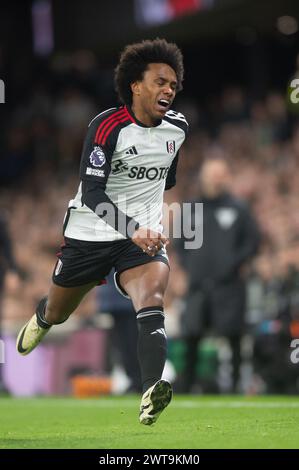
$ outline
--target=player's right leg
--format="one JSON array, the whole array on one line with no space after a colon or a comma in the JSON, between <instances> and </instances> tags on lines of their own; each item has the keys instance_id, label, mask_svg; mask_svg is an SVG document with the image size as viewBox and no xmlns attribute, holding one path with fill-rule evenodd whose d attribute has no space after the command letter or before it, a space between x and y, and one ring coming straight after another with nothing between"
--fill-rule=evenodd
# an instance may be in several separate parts
<instances>
[{"instance_id":1,"label":"player's right leg","mask_svg":"<svg viewBox=\"0 0 299 470\"><path fill-rule=\"evenodd\" d=\"M82 286L72 287L65 287L59 286L53 283L50 289L48 296L40 300L35 313L27 323L22 328L18 336L16 346L19 353L23 355L29 354L39 343L53 325L63 323L77 307L85 295L89 291L98 283L93 282Z\"/></svg>"},{"instance_id":2,"label":"player's right leg","mask_svg":"<svg viewBox=\"0 0 299 470\"><path fill-rule=\"evenodd\" d=\"M172 387L168 381L161 379L166 359L167 340L164 328L164 317L163 300L168 281L169 273L169 266L159 258L154 262L155 258L148 258L144 264L127 269L121 272L119 278L121 288L130 296L137 314L137 321L139 333L138 338L138 357L140 364L143 393L141 400L140 409L139 420L141 424L148 425L155 423L163 410L167 407L171 400L172 396Z\"/></svg>"}]
</instances>

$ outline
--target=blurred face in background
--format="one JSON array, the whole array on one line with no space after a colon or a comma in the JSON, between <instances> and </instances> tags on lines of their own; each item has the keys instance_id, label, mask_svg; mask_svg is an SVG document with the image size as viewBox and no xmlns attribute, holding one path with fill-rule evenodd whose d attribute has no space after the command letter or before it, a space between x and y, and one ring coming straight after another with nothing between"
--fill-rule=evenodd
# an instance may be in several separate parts
<instances>
[{"instance_id":1,"label":"blurred face in background","mask_svg":"<svg viewBox=\"0 0 299 470\"><path fill-rule=\"evenodd\" d=\"M206 197L211 198L215 198L225 192L229 190L230 176L230 172L227 163L223 160L214 160L206 161L203 165L201 169L199 177L200 185L200 193Z\"/></svg>"}]
</instances>

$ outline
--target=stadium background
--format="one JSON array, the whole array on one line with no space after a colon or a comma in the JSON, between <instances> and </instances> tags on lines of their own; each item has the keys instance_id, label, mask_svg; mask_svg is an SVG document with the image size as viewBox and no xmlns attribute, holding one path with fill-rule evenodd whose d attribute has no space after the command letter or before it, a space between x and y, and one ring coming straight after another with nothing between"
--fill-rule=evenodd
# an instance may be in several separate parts
<instances>
[{"instance_id":1,"label":"stadium background","mask_svg":"<svg viewBox=\"0 0 299 470\"><path fill-rule=\"evenodd\" d=\"M76 315L50 336L39 349L26 358L17 357L14 348L16 331L32 313L38 299L47 291L57 251L62 240L61 228L66 205L77 187L79 159L86 126L91 118L101 110L114 105L113 73L120 51L125 44L144 38L164 37L177 43L184 52L186 74L183 93L178 96L175 107L187 115L192 131L181 156L177 186L166 197L167 202L189 200L196 193L199 164L218 145L233 164L234 174L233 192L249 200L260 226L264 242L253 264L248 282L247 334L244 338L244 368L242 391L246 393L262 393L266 386L254 374L252 348L255 337L261 332L274 336L274 348L269 351L275 365L277 332L283 331L285 364L292 369L292 391L298 391L298 367L290 362L290 341L299 337L299 222L298 203L299 181L299 142L298 109L289 102L289 82L299 74L298 37L299 4L294 0L222 0L116 1L11 1L0 5L0 78L5 82L5 104L0 104L0 201L1 213L8 222L16 261L21 278L21 283L7 282L2 295L2 337L5 342L5 364L1 367L5 385L13 395L73 394L70 378L74 374L88 371L97 377L107 375L107 355L109 350L111 318L102 311L95 291L86 298ZM174 248L170 248L172 272L166 303L169 321L170 349L174 366L180 370L181 363L178 322L186 289L187 280ZM213 356L215 349L220 352L223 375L220 390L225 392L228 387L225 376L227 353L225 341L209 342L205 350ZM110 383L103 380L96 386L96 393L109 389ZM280 393L289 391L281 370Z\"/></svg>"}]
</instances>

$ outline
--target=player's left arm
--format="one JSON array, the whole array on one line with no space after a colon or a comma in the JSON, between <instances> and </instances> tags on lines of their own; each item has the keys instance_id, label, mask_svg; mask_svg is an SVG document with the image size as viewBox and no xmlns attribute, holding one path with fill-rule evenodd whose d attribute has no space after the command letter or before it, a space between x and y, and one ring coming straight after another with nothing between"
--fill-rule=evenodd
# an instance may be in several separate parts
<instances>
[{"instance_id":1,"label":"player's left arm","mask_svg":"<svg viewBox=\"0 0 299 470\"><path fill-rule=\"evenodd\" d=\"M184 139L186 138L189 132L189 126L183 114L172 110L166 113L165 120L179 129L184 132ZM180 148L177 152L168 172L165 185L165 190L168 190L175 186L176 182L176 174L179 157Z\"/></svg>"},{"instance_id":2,"label":"player's left arm","mask_svg":"<svg viewBox=\"0 0 299 470\"><path fill-rule=\"evenodd\" d=\"M176 175L177 167L179 156L179 151L178 151L171 165L167 175L165 186L165 190L168 190L175 186L176 182Z\"/></svg>"}]
</instances>

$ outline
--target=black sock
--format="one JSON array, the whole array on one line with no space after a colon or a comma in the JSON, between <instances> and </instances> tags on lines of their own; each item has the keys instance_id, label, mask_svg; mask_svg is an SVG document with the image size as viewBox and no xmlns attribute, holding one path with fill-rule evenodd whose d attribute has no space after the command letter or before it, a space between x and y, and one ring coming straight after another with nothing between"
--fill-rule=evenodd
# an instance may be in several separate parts
<instances>
[{"instance_id":1,"label":"black sock","mask_svg":"<svg viewBox=\"0 0 299 470\"><path fill-rule=\"evenodd\" d=\"M164 316L163 307L157 306L143 308L137 312L137 323L139 332L137 349L141 372L142 386L144 392L161 378L166 360L167 346L167 341L164 326Z\"/></svg>"},{"instance_id":2,"label":"black sock","mask_svg":"<svg viewBox=\"0 0 299 470\"><path fill-rule=\"evenodd\" d=\"M40 327L45 329L49 329L52 325L48 323L45 319L45 310L47 302L47 297L45 297L41 299L36 309L37 322Z\"/></svg>"}]
</instances>

